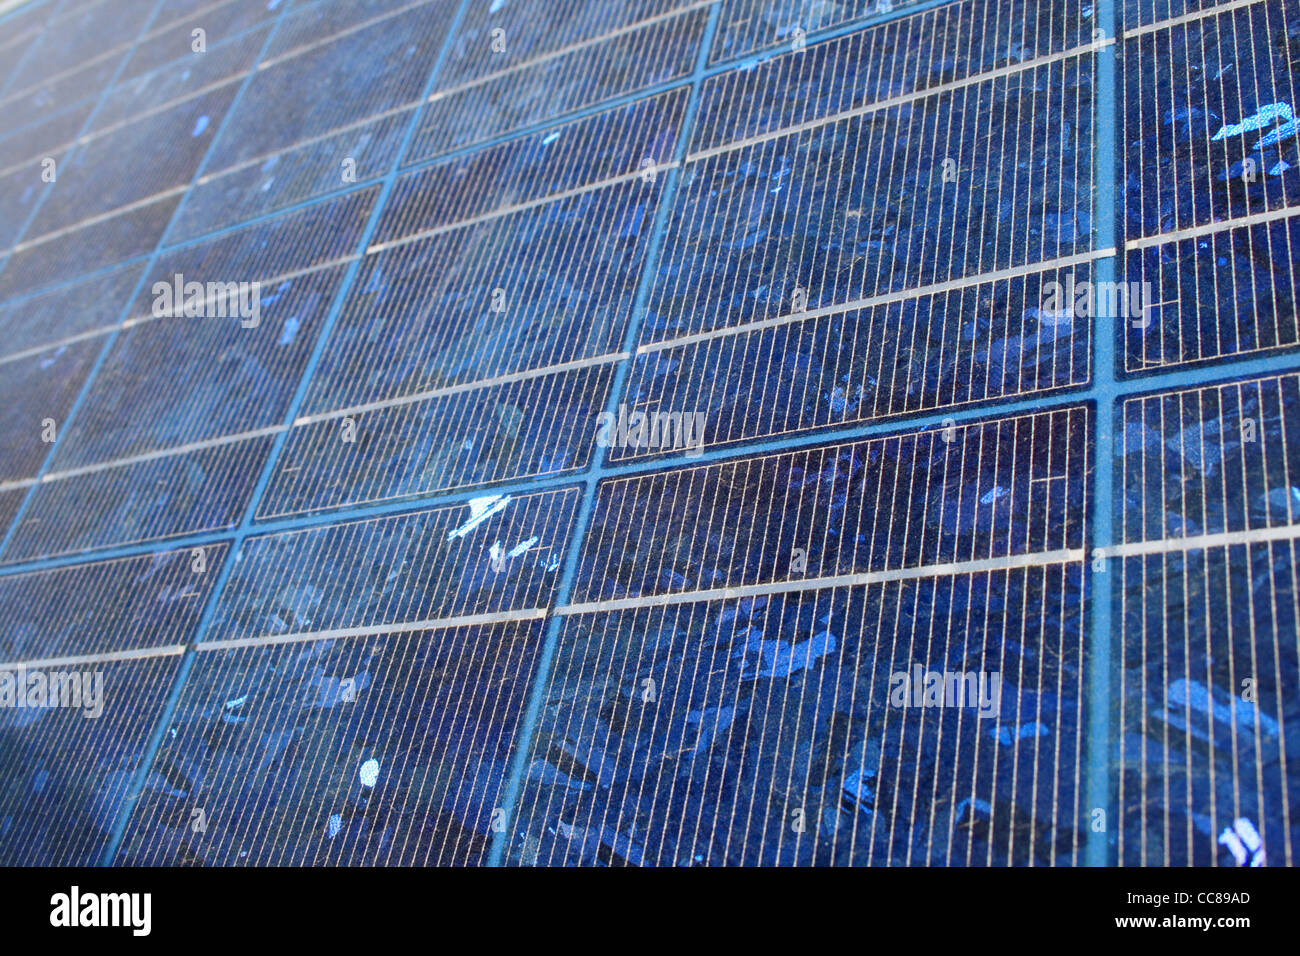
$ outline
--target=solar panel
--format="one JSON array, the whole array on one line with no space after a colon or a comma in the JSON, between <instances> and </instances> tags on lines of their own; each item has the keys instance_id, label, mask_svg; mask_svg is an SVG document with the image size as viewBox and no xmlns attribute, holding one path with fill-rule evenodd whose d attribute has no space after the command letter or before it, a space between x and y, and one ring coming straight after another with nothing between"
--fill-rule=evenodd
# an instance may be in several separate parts
<instances>
[{"instance_id":1,"label":"solar panel","mask_svg":"<svg viewBox=\"0 0 1300 956\"><path fill-rule=\"evenodd\" d=\"M1293 0L1126 0L1064 6L1032 0L112 0L37 0L0 15L0 760L0 863L150 865L1220 865L1292 863L1300 782L1294 757L1300 630L1295 547L1300 514L1296 291L1299 8Z\"/></svg>"}]
</instances>

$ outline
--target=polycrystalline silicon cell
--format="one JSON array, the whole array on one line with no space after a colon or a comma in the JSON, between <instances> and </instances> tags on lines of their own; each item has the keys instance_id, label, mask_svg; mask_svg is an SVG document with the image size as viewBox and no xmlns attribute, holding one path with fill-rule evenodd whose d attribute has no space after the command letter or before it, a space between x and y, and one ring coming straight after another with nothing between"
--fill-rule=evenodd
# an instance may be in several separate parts
<instances>
[{"instance_id":1,"label":"polycrystalline silicon cell","mask_svg":"<svg viewBox=\"0 0 1300 956\"><path fill-rule=\"evenodd\" d=\"M1081 737L1083 540L1088 449L1086 409L1077 408L604 482L601 489L535 739L510 853L516 863L1074 863L1084 838L1077 785ZM889 693L914 669L985 676L986 717L962 708L893 707Z\"/></svg>"},{"instance_id":2,"label":"polycrystalline silicon cell","mask_svg":"<svg viewBox=\"0 0 1300 956\"><path fill-rule=\"evenodd\" d=\"M493 379L508 373L552 368L573 360L611 355L622 348L661 187L638 179L583 192L540 208L524 210L387 248L368 256L333 334L306 408L315 413Z\"/></svg>"},{"instance_id":3,"label":"polycrystalline silicon cell","mask_svg":"<svg viewBox=\"0 0 1300 956\"><path fill-rule=\"evenodd\" d=\"M1290 216L1268 222L1224 228L1213 233L1130 249L1125 257L1127 306L1123 315L1126 341L1125 366L1132 372L1149 371L1167 366L1294 347L1300 340L1300 321L1297 316L1297 280L1293 264L1300 255L1300 218Z\"/></svg>"},{"instance_id":4,"label":"polycrystalline silicon cell","mask_svg":"<svg viewBox=\"0 0 1300 956\"><path fill-rule=\"evenodd\" d=\"M1300 508L1300 375L1287 375L1136 397L1123 402L1121 427L1114 450L1117 469L1122 469L1122 497L1119 503L1124 542L1153 541L1230 533L1257 532L1296 524Z\"/></svg>"},{"instance_id":5,"label":"polycrystalline silicon cell","mask_svg":"<svg viewBox=\"0 0 1300 956\"><path fill-rule=\"evenodd\" d=\"M597 42L608 34L634 29L647 21L669 17L683 8L699 5L699 0L646 0L633 4L612 0L562 0L544 5L513 3L485 3L467 5L462 23L455 33L437 84L440 89L520 66L577 44Z\"/></svg>"},{"instance_id":6,"label":"polycrystalline silicon cell","mask_svg":"<svg viewBox=\"0 0 1300 956\"><path fill-rule=\"evenodd\" d=\"M1300 47L1287 35L1300 11L1294 0L1262 2L1126 38L1121 58L1125 176L1123 196L1127 235L1131 238L1192 227L1294 205L1300 198L1300 172L1295 167L1297 87Z\"/></svg>"},{"instance_id":7,"label":"polycrystalline silicon cell","mask_svg":"<svg viewBox=\"0 0 1300 956\"><path fill-rule=\"evenodd\" d=\"M540 641L542 611L555 584L579 495L571 489L517 498L491 497L427 511L253 538L225 590L175 715L175 732L165 742L123 846L122 862L141 864L476 863L485 854ZM437 621L494 614L500 622L454 628ZM201 839L190 825L196 809L206 820Z\"/></svg>"},{"instance_id":8,"label":"polycrystalline silicon cell","mask_svg":"<svg viewBox=\"0 0 1300 956\"><path fill-rule=\"evenodd\" d=\"M13 78L13 89L19 89L44 82L51 76L64 73L89 61L110 60L117 65L128 53L130 44L145 31L149 22L158 20L154 12L159 6L158 0L107 0L78 10L61 12L53 23L35 39L33 49Z\"/></svg>"},{"instance_id":9,"label":"polycrystalline silicon cell","mask_svg":"<svg viewBox=\"0 0 1300 956\"><path fill-rule=\"evenodd\" d=\"M1070 58L1010 76L705 156L685 166L641 339L647 342L793 315L1089 251L1092 233L1092 205L1090 183L1091 60ZM1036 167L1062 171L1049 176L1032 172Z\"/></svg>"},{"instance_id":10,"label":"polycrystalline silicon cell","mask_svg":"<svg viewBox=\"0 0 1300 956\"><path fill-rule=\"evenodd\" d=\"M130 865L478 864L486 855L539 644L541 625L535 620L483 626L201 651L184 687L172 724L130 822L117 862Z\"/></svg>"},{"instance_id":11,"label":"polycrystalline silicon cell","mask_svg":"<svg viewBox=\"0 0 1300 956\"><path fill-rule=\"evenodd\" d=\"M1030 394L1086 383L1090 377L1090 326L1049 303L1076 273L1060 269L971 285L930 295L910 296L876 306L821 315L672 346L643 348L634 361L624 402L626 413L640 412L662 421L694 422L691 442L704 448L770 435L783 435L814 427L885 418L903 413ZM678 441L618 445L610 450L611 461L681 450Z\"/></svg>"},{"instance_id":12,"label":"polycrystalline silicon cell","mask_svg":"<svg viewBox=\"0 0 1300 956\"><path fill-rule=\"evenodd\" d=\"M1085 834L1079 779L1082 724L1082 566L1076 563L740 599L571 617L565 621L511 836L509 860L521 865L590 864L1066 864L1078 861ZM971 703L927 708L904 692L899 674L954 674L973 675Z\"/></svg>"},{"instance_id":13,"label":"polycrystalline silicon cell","mask_svg":"<svg viewBox=\"0 0 1300 956\"><path fill-rule=\"evenodd\" d=\"M585 43L453 86L438 88L424 111L407 157L412 160L424 159L563 116L568 112L687 75L692 68L707 12L699 8L686 8L680 13Z\"/></svg>"},{"instance_id":14,"label":"polycrystalline silicon cell","mask_svg":"<svg viewBox=\"0 0 1300 956\"><path fill-rule=\"evenodd\" d=\"M480 217L499 215L513 207L525 207L615 178L638 173L647 184L654 184L665 173L661 167L675 156L688 91L682 87L650 97L441 161L398 178L374 235L378 244Z\"/></svg>"},{"instance_id":15,"label":"polycrystalline silicon cell","mask_svg":"<svg viewBox=\"0 0 1300 956\"><path fill-rule=\"evenodd\" d=\"M179 242L339 190L346 171L358 184L371 181L386 173L393 163L409 118L404 112L386 116L292 146L259 161L238 164L219 173L203 176L190 191L170 230L169 241Z\"/></svg>"},{"instance_id":16,"label":"polycrystalline silicon cell","mask_svg":"<svg viewBox=\"0 0 1300 956\"><path fill-rule=\"evenodd\" d=\"M243 77L252 67L270 29L265 27L224 41L212 36L208 49L201 53L191 52L191 28L183 25L164 37L150 38L137 47L137 54L155 50L167 61L139 75L124 74L98 104L88 130L91 134L101 134L112 128L130 124L173 105L202 95L206 91L227 91L232 97L242 84ZM164 42L170 45L166 52L160 47Z\"/></svg>"},{"instance_id":17,"label":"polycrystalline silicon cell","mask_svg":"<svg viewBox=\"0 0 1300 956\"><path fill-rule=\"evenodd\" d=\"M89 219L101 217L123 207L189 184L234 96L235 89L227 87L203 95L142 120L102 134L79 148L71 158L60 165L56 182L26 233L32 241ZM158 150L160 140L171 144L167 150Z\"/></svg>"},{"instance_id":18,"label":"polycrystalline silicon cell","mask_svg":"<svg viewBox=\"0 0 1300 956\"><path fill-rule=\"evenodd\" d=\"M119 211L105 219L96 219L78 226L54 239L13 252L0 278L0 297L6 299L117 265L154 249L168 225L181 197L173 193Z\"/></svg>"},{"instance_id":19,"label":"polycrystalline silicon cell","mask_svg":"<svg viewBox=\"0 0 1300 956\"><path fill-rule=\"evenodd\" d=\"M322 528L259 536L248 540L207 633L211 639L228 640L308 633L390 629L419 622L541 608L550 602L568 542L579 497L574 488L531 495L489 495L413 514L348 522Z\"/></svg>"},{"instance_id":20,"label":"polycrystalline silicon cell","mask_svg":"<svg viewBox=\"0 0 1300 956\"><path fill-rule=\"evenodd\" d=\"M7 865L93 865L99 862L178 670L180 646L191 640L225 556L226 545L208 545L200 554L190 549L0 577L0 697L10 701L0 709L0 758L7 770L0 788L0 859ZM62 689L59 707L34 706L33 680ZM140 652L137 659L113 660L96 656ZM17 682L29 690L17 704Z\"/></svg>"},{"instance_id":21,"label":"polycrystalline silicon cell","mask_svg":"<svg viewBox=\"0 0 1300 956\"><path fill-rule=\"evenodd\" d=\"M20 299L0 305L0 357L15 355L45 346L56 350L64 340L99 330L104 332L116 325L141 274L142 266L134 265L76 282L47 293Z\"/></svg>"},{"instance_id":22,"label":"polycrystalline silicon cell","mask_svg":"<svg viewBox=\"0 0 1300 956\"><path fill-rule=\"evenodd\" d=\"M41 160L76 137L94 107L94 102L87 100L15 129L5 125L0 125L0 168L8 169L25 167L39 169ZM4 107L0 105L0 123L3 123Z\"/></svg>"},{"instance_id":23,"label":"polycrystalline silicon cell","mask_svg":"<svg viewBox=\"0 0 1300 956\"><path fill-rule=\"evenodd\" d=\"M602 601L900 569L1081 548L1084 538L1087 463L1091 456L1087 410L1079 407L738 460L602 482L578 571L574 601Z\"/></svg>"},{"instance_id":24,"label":"polycrystalline silicon cell","mask_svg":"<svg viewBox=\"0 0 1300 956\"><path fill-rule=\"evenodd\" d=\"M180 657L171 655L57 668L60 673L77 675L83 707L0 708L0 757L6 769L0 788L0 863L9 866L92 866L100 864L110 835L125 806L132 781L143 760L150 735L176 679ZM0 683L5 680L7 669L0 669ZM29 682L35 672L25 672ZM102 704L102 714L92 715Z\"/></svg>"},{"instance_id":25,"label":"polycrystalline silicon cell","mask_svg":"<svg viewBox=\"0 0 1300 956\"><path fill-rule=\"evenodd\" d=\"M166 4L150 26L149 31L135 46L123 67L118 88L135 86L138 93L151 87L151 82L135 83L139 78L156 70L168 69L180 74L186 69L200 73L207 66L200 61L209 53L224 54L254 38L253 55L261 46L269 26L253 29L276 18L280 5L254 0L234 0L215 4L205 3L196 11L175 11L171 3ZM203 30L203 52L196 50L195 30ZM224 68L222 74L208 78L215 80L226 75Z\"/></svg>"},{"instance_id":26,"label":"polycrystalline silicon cell","mask_svg":"<svg viewBox=\"0 0 1300 956\"><path fill-rule=\"evenodd\" d=\"M1128 36L1122 58L1126 177L1123 189L1127 236L1134 240L1124 261L1129 303L1126 309L1126 368L1136 371L1294 345L1297 341L1295 279L1296 220L1286 212L1300 200L1300 175L1296 171L1296 68L1300 61L1300 9L1293 3L1259 3ZM1155 238L1173 232L1166 243Z\"/></svg>"},{"instance_id":27,"label":"polycrystalline silicon cell","mask_svg":"<svg viewBox=\"0 0 1300 956\"><path fill-rule=\"evenodd\" d=\"M7 534L14 518L26 497L28 489L22 486L5 490L0 490L0 530L0 534Z\"/></svg>"},{"instance_id":28,"label":"polycrystalline silicon cell","mask_svg":"<svg viewBox=\"0 0 1300 956\"><path fill-rule=\"evenodd\" d=\"M55 472L279 424L344 273L337 259L352 252L374 197L372 190L325 202L215 239L162 254L145 279L128 314L129 324L116 338L53 462ZM192 283L244 283L238 298L205 304L204 315L175 314L190 296L183 286ZM182 283L182 302L175 302L177 275Z\"/></svg>"},{"instance_id":29,"label":"polycrystalline silicon cell","mask_svg":"<svg viewBox=\"0 0 1300 956\"><path fill-rule=\"evenodd\" d=\"M1300 174L1296 157L1297 66L1300 62L1300 6L1292 3L1257 3L1127 37L1122 58L1125 167L1123 197L1127 236L1144 241L1131 246L1124 261L1126 281L1150 308L1141 314L1129 307L1126 365L1132 371L1293 345L1297 342L1294 267L1295 219L1285 213L1300 201ZM1155 236L1192 230L1162 243Z\"/></svg>"},{"instance_id":30,"label":"polycrystalline silicon cell","mask_svg":"<svg viewBox=\"0 0 1300 956\"><path fill-rule=\"evenodd\" d=\"M223 544L10 575L0 578L0 663L112 653L185 644L192 636L228 548Z\"/></svg>"},{"instance_id":31,"label":"polycrystalline silicon cell","mask_svg":"<svg viewBox=\"0 0 1300 956\"><path fill-rule=\"evenodd\" d=\"M1295 574L1300 559L1294 535L1283 539L1124 558L1119 565L1124 658L1115 693L1120 703L1117 744L1113 749L1124 815L1118 838L1119 861L1125 865L1237 865L1232 852L1218 838L1242 819L1248 820L1262 840L1262 863L1291 866L1300 836L1294 809L1300 798L1300 715L1293 691L1300 677L1296 636L1300 626L1300 591Z\"/></svg>"},{"instance_id":32,"label":"polycrystalline silicon cell","mask_svg":"<svg viewBox=\"0 0 1300 956\"><path fill-rule=\"evenodd\" d=\"M435 391L425 398L306 420L292 430L258 512L261 518L488 484L509 479L561 475L584 467L590 460L598 417L606 403L613 373L610 363L532 376L503 384Z\"/></svg>"},{"instance_id":33,"label":"polycrystalline silicon cell","mask_svg":"<svg viewBox=\"0 0 1300 956\"><path fill-rule=\"evenodd\" d=\"M119 544L130 544L198 532L233 529L239 523L271 445L271 436L260 434L245 440L161 456L135 458L110 469L68 473L38 486L26 512L17 523L2 561L9 563Z\"/></svg>"},{"instance_id":34,"label":"polycrystalline silicon cell","mask_svg":"<svg viewBox=\"0 0 1300 956\"><path fill-rule=\"evenodd\" d=\"M342 265L267 284L261 291L255 327L244 327L255 320L238 315L193 317L175 316L137 323L124 330L114 342L76 416L62 438L51 467L54 472L279 425L345 271Z\"/></svg>"},{"instance_id":35,"label":"polycrystalline silicon cell","mask_svg":"<svg viewBox=\"0 0 1300 956\"><path fill-rule=\"evenodd\" d=\"M5 129L23 131L50 117L60 116L88 105L92 111L105 88L109 86L120 65L120 58L110 56L53 76L38 84L21 87L12 84L0 101L0 119ZM53 145L66 147L71 141L70 137ZM30 148L24 152L24 156L33 156L35 150ZM88 110L83 115L82 123L91 114ZM80 122L73 132L81 129Z\"/></svg>"},{"instance_id":36,"label":"polycrystalline silicon cell","mask_svg":"<svg viewBox=\"0 0 1300 956\"><path fill-rule=\"evenodd\" d=\"M700 86L698 115L692 129L691 151L710 149L751 136L764 135L894 99L916 98L927 89L960 82L995 69L1015 68L1039 58L1089 44L1093 26L1080 7L1045 4L1032 0L1003 0L999 2L949 3L795 50L777 50L742 67L707 76ZM726 41L726 8L718 38Z\"/></svg>"}]
</instances>

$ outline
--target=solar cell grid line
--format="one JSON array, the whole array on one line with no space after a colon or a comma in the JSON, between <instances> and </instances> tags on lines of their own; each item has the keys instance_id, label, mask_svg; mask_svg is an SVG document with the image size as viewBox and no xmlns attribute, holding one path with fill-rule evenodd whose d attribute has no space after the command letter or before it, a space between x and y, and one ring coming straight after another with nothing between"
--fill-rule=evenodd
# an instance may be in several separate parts
<instances>
[{"instance_id":1,"label":"solar cell grid line","mask_svg":"<svg viewBox=\"0 0 1300 956\"><path fill-rule=\"evenodd\" d=\"M1091 562L1088 578L1087 637L1091 670L1087 676L1086 703L1086 769L1082 777L1083 796L1090 818L1083 853L1084 864L1096 867L1113 864L1116 846L1107 824L1122 815L1112 765L1115 699L1118 694L1113 662L1123 651L1112 618L1113 593L1105 555L1116 539L1113 517L1114 498L1113 451L1115 445L1114 424L1118 373L1116 308L1099 298L1091 304L1092 397L1094 402L1093 451L1097 466L1092 477ZM1092 186L1097 245L1107 252L1092 262L1091 279L1099 289L1114 288L1117 275L1116 255L1120 237L1120 163L1116 133L1120 120L1119 87L1116 62L1122 15L1114 0L1101 0L1094 8L1095 75Z\"/></svg>"},{"instance_id":2,"label":"solar cell grid line","mask_svg":"<svg viewBox=\"0 0 1300 956\"><path fill-rule=\"evenodd\" d=\"M302 865L348 863L473 864L481 858L524 680L535 645L535 622L322 642L317 644L201 652L175 716L177 735L168 739L159 755L166 764L191 768L196 786L180 796L152 786L132 819L121 859L130 864ZM192 809L203 809L207 828L197 848L188 828ZM368 787L362 774L368 760L375 760L376 782ZM258 798L273 787L279 802ZM220 718L247 714L240 724Z\"/></svg>"}]
</instances>

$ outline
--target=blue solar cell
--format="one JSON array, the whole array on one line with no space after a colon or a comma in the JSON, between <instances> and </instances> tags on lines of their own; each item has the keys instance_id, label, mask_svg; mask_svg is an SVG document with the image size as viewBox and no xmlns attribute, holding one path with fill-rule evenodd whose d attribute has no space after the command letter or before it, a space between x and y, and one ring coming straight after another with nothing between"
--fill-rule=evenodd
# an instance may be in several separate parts
<instances>
[{"instance_id":1,"label":"blue solar cell","mask_svg":"<svg viewBox=\"0 0 1300 956\"><path fill-rule=\"evenodd\" d=\"M197 549L159 552L149 555L88 563L9 576L0 579L0 604L8 627L0 643L0 652L7 663L77 657L94 657L151 648L174 648L191 640L227 549L225 543Z\"/></svg>"},{"instance_id":2,"label":"blue solar cell","mask_svg":"<svg viewBox=\"0 0 1300 956\"><path fill-rule=\"evenodd\" d=\"M1085 837L1078 779L1082 719L1081 565L994 572L571 617L566 621L546 695L545 714L533 743L509 859L521 865L1010 864L1076 862ZM973 690L969 705L929 706L898 677L918 673Z\"/></svg>"},{"instance_id":3,"label":"blue solar cell","mask_svg":"<svg viewBox=\"0 0 1300 956\"><path fill-rule=\"evenodd\" d=\"M137 811L133 813L119 860L128 865L473 865L486 855L512 744L538 647L536 624L516 623L304 644L287 644L201 652L190 676Z\"/></svg>"},{"instance_id":4,"label":"blue solar cell","mask_svg":"<svg viewBox=\"0 0 1300 956\"><path fill-rule=\"evenodd\" d=\"M453 85L440 84L424 112L409 153L411 159L428 158L566 115L572 111L685 76L691 68L707 14L696 4L672 14L561 49L510 66L505 63L478 77ZM491 38L485 43L479 42L472 55L493 63Z\"/></svg>"}]
</instances>

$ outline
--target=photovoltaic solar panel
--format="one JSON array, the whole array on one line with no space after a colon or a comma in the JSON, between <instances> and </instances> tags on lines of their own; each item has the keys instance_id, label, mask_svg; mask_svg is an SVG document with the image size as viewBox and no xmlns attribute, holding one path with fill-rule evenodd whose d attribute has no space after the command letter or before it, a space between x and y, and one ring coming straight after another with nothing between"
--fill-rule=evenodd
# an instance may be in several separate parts
<instances>
[{"instance_id":1,"label":"photovoltaic solar panel","mask_svg":"<svg viewBox=\"0 0 1300 956\"><path fill-rule=\"evenodd\" d=\"M1286 865L1295 853L1300 627L1295 550L1300 514L1296 293L1299 7L1294 0L1128 0L1066 5L1028 0L39 0L0 15L0 863L163 865ZM26 681L35 672L62 689L33 703Z\"/></svg>"}]
</instances>

